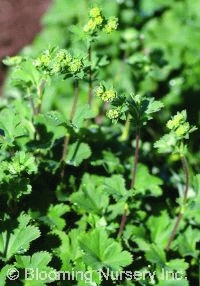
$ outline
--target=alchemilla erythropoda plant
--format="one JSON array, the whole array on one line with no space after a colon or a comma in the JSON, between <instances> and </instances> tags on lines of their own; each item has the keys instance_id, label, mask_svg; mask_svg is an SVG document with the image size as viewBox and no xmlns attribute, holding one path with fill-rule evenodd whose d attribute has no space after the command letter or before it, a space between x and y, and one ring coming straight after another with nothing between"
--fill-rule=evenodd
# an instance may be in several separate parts
<instances>
[{"instance_id":1,"label":"alchemilla erythropoda plant","mask_svg":"<svg viewBox=\"0 0 200 286\"><path fill-rule=\"evenodd\" d=\"M197 79L200 74L199 61L197 22L199 11L197 2L177 1L125 1L62 1L55 1L44 19L44 29L31 46L26 48L17 56L4 58L3 64L9 66L9 72L2 97L0 115L1 198L0 219L0 285L71 285L136 285L180 286L197 285L199 280L200 171L199 166L199 83ZM179 36L184 24L185 35ZM196 35L194 43L190 30Z\"/></svg>"}]
</instances>

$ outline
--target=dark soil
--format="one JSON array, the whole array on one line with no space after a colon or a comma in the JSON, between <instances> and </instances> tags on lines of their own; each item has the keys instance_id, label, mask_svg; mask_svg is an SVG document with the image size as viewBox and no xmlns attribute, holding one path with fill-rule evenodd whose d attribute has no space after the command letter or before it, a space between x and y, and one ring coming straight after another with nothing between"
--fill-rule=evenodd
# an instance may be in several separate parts
<instances>
[{"instance_id":1,"label":"dark soil","mask_svg":"<svg viewBox=\"0 0 200 286\"><path fill-rule=\"evenodd\" d=\"M51 0L0 0L0 61L6 56L10 56L16 54L21 48L30 43L31 43L35 36L42 28L40 22L42 16L47 9L51 5ZM0 65L0 86L2 85L5 74L5 68Z\"/></svg>"}]
</instances>

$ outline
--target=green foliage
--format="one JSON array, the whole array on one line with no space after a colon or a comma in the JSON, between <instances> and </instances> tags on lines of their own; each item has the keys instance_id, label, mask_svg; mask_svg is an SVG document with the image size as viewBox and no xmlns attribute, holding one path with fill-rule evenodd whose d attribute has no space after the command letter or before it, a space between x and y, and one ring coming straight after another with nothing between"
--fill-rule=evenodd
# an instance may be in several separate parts
<instances>
[{"instance_id":1,"label":"green foliage","mask_svg":"<svg viewBox=\"0 0 200 286\"><path fill-rule=\"evenodd\" d=\"M159 196L162 194L162 190L160 186L161 184L162 186L162 180L159 178L155 176L149 174L147 167L143 165L138 165L137 175L136 179L135 188L138 193L142 193L148 195L148 194L154 196ZM147 181L148 183L148 184L146 183Z\"/></svg>"},{"instance_id":2,"label":"green foliage","mask_svg":"<svg viewBox=\"0 0 200 286\"><path fill-rule=\"evenodd\" d=\"M112 195L114 199L118 202L121 200L126 200L129 194L126 191L125 185L125 181L123 177L120 175L111 175L113 176L109 178L105 178L104 183L105 187L105 191Z\"/></svg>"},{"instance_id":3,"label":"green foliage","mask_svg":"<svg viewBox=\"0 0 200 286\"><path fill-rule=\"evenodd\" d=\"M91 151L89 145L85 143L81 143L78 141L69 146L69 150L68 155L66 160L67 164L73 165L75 166L79 166L82 162L85 159L89 158L91 154Z\"/></svg>"},{"instance_id":4,"label":"green foliage","mask_svg":"<svg viewBox=\"0 0 200 286\"><path fill-rule=\"evenodd\" d=\"M158 246L163 248L166 246L171 230L171 221L166 211L163 211L159 217L153 216L148 219L147 226L151 234L151 240ZM156 228L152 226L156 225Z\"/></svg>"},{"instance_id":5,"label":"green foliage","mask_svg":"<svg viewBox=\"0 0 200 286\"><path fill-rule=\"evenodd\" d=\"M63 204L59 204L57 205L50 205L47 215L43 218L41 216L40 220L41 220L48 225L53 228L55 228L59 230L61 230L65 227L66 223L64 219L60 217L62 216L66 213L69 212L70 208L67 206Z\"/></svg>"},{"instance_id":6,"label":"green foliage","mask_svg":"<svg viewBox=\"0 0 200 286\"><path fill-rule=\"evenodd\" d=\"M40 236L40 233L39 228L33 225L29 225L31 218L31 217L23 213L19 216L18 221L18 227L13 229L6 229L2 231L0 241L0 245L1 259L6 261L11 259L12 256L18 253L23 253L29 250L30 242L31 242L36 239Z\"/></svg>"},{"instance_id":7,"label":"green foliage","mask_svg":"<svg viewBox=\"0 0 200 286\"><path fill-rule=\"evenodd\" d=\"M72 202L78 206L81 209L88 213L97 212L97 213L103 211L108 204L108 198L106 195L103 186L104 180L103 176L102 178L94 175L90 176L89 174L84 174L80 188L77 192L73 193L70 198Z\"/></svg>"},{"instance_id":8,"label":"green foliage","mask_svg":"<svg viewBox=\"0 0 200 286\"><path fill-rule=\"evenodd\" d=\"M11 147L13 146L13 142L18 138L29 135L28 134L28 131L26 127L25 129L24 123L22 126L21 117L19 114L15 114L15 112L12 108L10 109L5 109L1 111L0 127L2 131L3 134L1 135L0 142L2 149L6 149L7 147Z\"/></svg>"},{"instance_id":9,"label":"green foliage","mask_svg":"<svg viewBox=\"0 0 200 286\"><path fill-rule=\"evenodd\" d=\"M88 105L84 105L79 107L78 107L75 113L72 123L75 129L80 129L83 125L83 124L86 119L94 118L95 117L94 113Z\"/></svg>"},{"instance_id":10,"label":"green foliage","mask_svg":"<svg viewBox=\"0 0 200 286\"><path fill-rule=\"evenodd\" d=\"M80 240L80 245L83 250L85 254L83 258L85 263L90 266L94 269L99 270L105 267L115 271L119 270L123 267L128 265L131 263L132 259L131 255L126 251L122 251L120 245L112 239L108 238L104 230L95 229L92 233L88 233L82 236Z\"/></svg>"},{"instance_id":11,"label":"green foliage","mask_svg":"<svg viewBox=\"0 0 200 286\"><path fill-rule=\"evenodd\" d=\"M90 0L55 0L43 20L43 30L29 47L22 50L18 56L4 58L3 63L9 68L0 108L0 253L0 285L10 285L14 276L16 285L32 286L37 285L129 285L186 286L198 284L199 258L200 193L199 142L199 80L200 74L199 61L199 1L123 0L98 0L94 3ZM29 279L25 279L26 268L29 270Z\"/></svg>"},{"instance_id":12,"label":"green foliage","mask_svg":"<svg viewBox=\"0 0 200 286\"><path fill-rule=\"evenodd\" d=\"M123 172L123 167L124 166L120 165L120 161L118 157L114 154L108 151L104 150L103 151L103 158L95 161L91 163L94 166L103 166L107 172L113 174L111 173L115 173L113 172L119 173Z\"/></svg>"},{"instance_id":13,"label":"green foliage","mask_svg":"<svg viewBox=\"0 0 200 286\"><path fill-rule=\"evenodd\" d=\"M28 285L32 286L37 285L46 285L46 283L52 282L56 280L56 270L51 267L47 266L51 260L52 258L51 254L45 251L40 251L42 252L36 252L31 256L16 256L16 267L20 269L21 268L29 270L28 272L27 270L27 276L28 278L32 277L33 273L39 269L45 272L47 276L52 277L49 279L50 278L44 279L44 278L40 281L38 281L37 277L36 279L32 279L29 281L28 279L24 281L24 285Z\"/></svg>"}]
</instances>

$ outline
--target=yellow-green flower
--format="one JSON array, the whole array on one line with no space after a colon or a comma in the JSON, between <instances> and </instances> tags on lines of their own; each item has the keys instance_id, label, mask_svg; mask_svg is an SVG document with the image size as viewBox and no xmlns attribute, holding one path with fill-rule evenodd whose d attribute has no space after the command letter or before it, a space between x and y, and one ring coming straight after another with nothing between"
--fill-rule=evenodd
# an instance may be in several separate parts
<instances>
[{"instance_id":1,"label":"yellow-green flower","mask_svg":"<svg viewBox=\"0 0 200 286\"><path fill-rule=\"evenodd\" d=\"M172 119L167 122L167 127L172 130L172 129L176 128L187 119L186 118L185 112L178 112Z\"/></svg>"},{"instance_id":2,"label":"yellow-green flower","mask_svg":"<svg viewBox=\"0 0 200 286\"><path fill-rule=\"evenodd\" d=\"M177 136L181 137L185 135L186 135L190 128L190 126L188 122L185 122L185 123L181 125L177 128L175 132Z\"/></svg>"},{"instance_id":3,"label":"yellow-green flower","mask_svg":"<svg viewBox=\"0 0 200 286\"><path fill-rule=\"evenodd\" d=\"M104 28L104 31L109 34L110 33L117 29L118 25L118 19L116 18L110 18Z\"/></svg>"},{"instance_id":4,"label":"yellow-green flower","mask_svg":"<svg viewBox=\"0 0 200 286\"><path fill-rule=\"evenodd\" d=\"M173 129L175 126L173 120L169 120L166 125L168 129Z\"/></svg>"},{"instance_id":5,"label":"yellow-green flower","mask_svg":"<svg viewBox=\"0 0 200 286\"><path fill-rule=\"evenodd\" d=\"M60 64L55 62L54 62L51 69L51 74L56 74L60 72Z\"/></svg>"},{"instance_id":6,"label":"yellow-green flower","mask_svg":"<svg viewBox=\"0 0 200 286\"><path fill-rule=\"evenodd\" d=\"M97 16L99 17L94 18L94 21L98 27L99 26L102 24L103 20L103 18L101 16Z\"/></svg>"},{"instance_id":7,"label":"yellow-green flower","mask_svg":"<svg viewBox=\"0 0 200 286\"><path fill-rule=\"evenodd\" d=\"M119 116L119 111L116 109L112 109L108 110L106 114L109 119L117 119Z\"/></svg>"},{"instance_id":8,"label":"yellow-green flower","mask_svg":"<svg viewBox=\"0 0 200 286\"><path fill-rule=\"evenodd\" d=\"M45 68L49 67L51 61L51 57L50 54L46 53L43 54L39 57L36 59L34 63L36 67L40 68L41 67L45 67Z\"/></svg>"},{"instance_id":9,"label":"yellow-green flower","mask_svg":"<svg viewBox=\"0 0 200 286\"><path fill-rule=\"evenodd\" d=\"M104 87L101 85L99 86L95 89L95 92L96 96L101 97L102 97L102 96L104 92Z\"/></svg>"},{"instance_id":10,"label":"yellow-green flower","mask_svg":"<svg viewBox=\"0 0 200 286\"><path fill-rule=\"evenodd\" d=\"M51 60L50 55L47 55L45 54L41 56L40 60L42 64L47 65L49 64L50 60Z\"/></svg>"},{"instance_id":11,"label":"yellow-green flower","mask_svg":"<svg viewBox=\"0 0 200 286\"><path fill-rule=\"evenodd\" d=\"M60 62L61 61L65 58L66 52L64 49L62 49L58 51L56 55L56 59Z\"/></svg>"},{"instance_id":12,"label":"yellow-green flower","mask_svg":"<svg viewBox=\"0 0 200 286\"><path fill-rule=\"evenodd\" d=\"M116 92L115 91L111 89L112 90L106 90L101 96L102 100L105 101L112 101L116 96Z\"/></svg>"},{"instance_id":13,"label":"yellow-green flower","mask_svg":"<svg viewBox=\"0 0 200 286\"><path fill-rule=\"evenodd\" d=\"M73 73L75 73L79 71L80 71L81 67L82 67L82 63L80 59L73 59L69 65L69 71Z\"/></svg>"},{"instance_id":14,"label":"yellow-green flower","mask_svg":"<svg viewBox=\"0 0 200 286\"><path fill-rule=\"evenodd\" d=\"M66 66L69 65L72 59L72 57L69 53L65 55L65 57L61 63L62 66Z\"/></svg>"},{"instance_id":15,"label":"yellow-green flower","mask_svg":"<svg viewBox=\"0 0 200 286\"><path fill-rule=\"evenodd\" d=\"M95 29L97 25L97 24L94 19L90 19L86 25L85 25L83 29L85 33L86 32L93 32Z\"/></svg>"},{"instance_id":16,"label":"yellow-green flower","mask_svg":"<svg viewBox=\"0 0 200 286\"><path fill-rule=\"evenodd\" d=\"M98 7L94 7L96 8L92 8L89 12L89 15L94 18L95 18L101 15L101 9Z\"/></svg>"}]
</instances>

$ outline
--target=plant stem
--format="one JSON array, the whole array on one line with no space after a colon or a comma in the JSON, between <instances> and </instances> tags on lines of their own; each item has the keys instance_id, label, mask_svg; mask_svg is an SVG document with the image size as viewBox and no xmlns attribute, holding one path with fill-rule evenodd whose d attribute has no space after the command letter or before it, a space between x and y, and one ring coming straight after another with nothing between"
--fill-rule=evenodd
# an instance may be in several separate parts
<instances>
[{"instance_id":1,"label":"plant stem","mask_svg":"<svg viewBox=\"0 0 200 286\"><path fill-rule=\"evenodd\" d=\"M130 128L130 115L128 115L126 121L123 132L119 139L121 141L126 141L128 139Z\"/></svg>"},{"instance_id":2,"label":"plant stem","mask_svg":"<svg viewBox=\"0 0 200 286\"><path fill-rule=\"evenodd\" d=\"M75 79L74 86L74 98L72 108L70 114L70 121L73 121L77 105L78 101L79 91L79 84L78 79Z\"/></svg>"},{"instance_id":3,"label":"plant stem","mask_svg":"<svg viewBox=\"0 0 200 286\"><path fill-rule=\"evenodd\" d=\"M138 161L139 153L139 144L140 138L139 131L136 135L136 145L135 149L134 162L132 172L132 178L131 182L130 189L134 188L135 181L136 175L136 170Z\"/></svg>"},{"instance_id":4,"label":"plant stem","mask_svg":"<svg viewBox=\"0 0 200 286\"><path fill-rule=\"evenodd\" d=\"M166 251L169 251L170 247L175 235L180 222L183 215L183 214L181 211L177 217L175 224L170 236L166 247Z\"/></svg>"},{"instance_id":5,"label":"plant stem","mask_svg":"<svg viewBox=\"0 0 200 286\"><path fill-rule=\"evenodd\" d=\"M38 92L38 98L37 109L37 113L38 115L41 111L42 100L44 92L44 88L46 83L47 82L43 79L38 89L37 94Z\"/></svg>"},{"instance_id":6,"label":"plant stem","mask_svg":"<svg viewBox=\"0 0 200 286\"><path fill-rule=\"evenodd\" d=\"M183 167L185 174L185 189L183 201L183 206L185 206L187 201L187 199L189 188L189 170L187 161L185 157L182 157L181 159Z\"/></svg>"},{"instance_id":7,"label":"plant stem","mask_svg":"<svg viewBox=\"0 0 200 286\"><path fill-rule=\"evenodd\" d=\"M169 251L170 247L176 233L181 220L183 216L184 211L186 206L188 193L189 189L189 170L187 161L185 157L182 157L181 159L183 168L185 175L185 190L183 195L183 199L182 206L180 209L179 213L172 231L170 236L166 247L166 251Z\"/></svg>"},{"instance_id":8,"label":"plant stem","mask_svg":"<svg viewBox=\"0 0 200 286\"><path fill-rule=\"evenodd\" d=\"M135 184L136 174L137 165L139 156L139 149L140 135L139 130L136 134L136 144L134 156L134 159L132 171L132 177L130 187L130 189L133 189ZM128 206L126 205L125 204L124 212L122 216L119 230L118 235L119 236L121 236L123 232L125 225L127 217L127 210Z\"/></svg>"},{"instance_id":9,"label":"plant stem","mask_svg":"<svg viewBox=\"0 0 200 286\"><path fill-rule=\"evenodd\" d=\"M122 233L125 226L126 221L127 217L127 209L125 206L124 211L124 212L122 216L119 230L118 235L120 237Z\"/></svg>"},{"instance_id":10,"label":"plant stem","mask_svg":"<svg viewBox=\"0 0 200 286\"><path fill-rule=\"evenodd\" d=\"M33 97L31 93L30 88L27 88L27 91L30 104L32 111L33 118L35 116L37 112L36 111L34 103Z\"/></svg>"},{"instance_id":11,"label":"plant stem","mask_svg":"<svg viewBox=\"0 0 200 286\"><path fill-rule=\"evenodd\" d=\"M91 108L92 102L92 71L91 64L92 50L91 43L89 44L88 53L88 58L90 66L89 69L89 82L88 97L88 103Z\"/></svg>"},{"instance_id":12,"label":"plant stem","mask_svg":"<svg viewBox=\"0 0 200 286\"><path fill-rule=\"evenodd\" d=\"M74 86L74 98L71 111L70 114L70 121L73 121L77 105L78 101L79 93L79 84L78 79L75 79ZM64 176L64 161L65 161L68 149L68 147L70 139L70 135L68 132L65 136L64 140L63 149L61 160L62 165L61 176L61 180Z\"/></svg>"}]
</instances>

